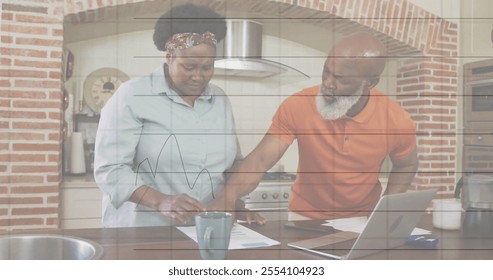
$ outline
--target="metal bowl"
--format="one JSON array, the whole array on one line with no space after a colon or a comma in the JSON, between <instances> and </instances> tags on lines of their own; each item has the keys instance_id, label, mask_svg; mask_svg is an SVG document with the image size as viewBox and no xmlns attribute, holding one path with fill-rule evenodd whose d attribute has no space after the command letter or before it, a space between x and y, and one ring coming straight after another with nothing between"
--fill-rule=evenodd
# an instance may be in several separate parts
<instances>
[{"instance_id":1,"label":"metal bowl","mask_svg":"<svg viewBox=\"0 0 493 280\"><path fill-rule=\"evenodd\" d=\"M8 235L6 236L0 236L0 260L90 260L101 259L104 253L103 247L99 244L95 242L77 237L57 235Z\"/></svg>"}]
</instances>

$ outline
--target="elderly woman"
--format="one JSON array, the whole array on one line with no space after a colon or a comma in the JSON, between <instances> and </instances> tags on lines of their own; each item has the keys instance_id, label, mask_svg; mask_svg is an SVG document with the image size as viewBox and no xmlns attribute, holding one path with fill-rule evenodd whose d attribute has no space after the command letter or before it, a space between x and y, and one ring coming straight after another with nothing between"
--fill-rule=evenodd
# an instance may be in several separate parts
<instances>
[{"instance_id":1,"label":"elderly woman","mask_svg":"<svg viewBox=\"0 0 493 280\"><path fill-rule=\"evenodd\" d=\"M96 138L94 174L98 185L103 192L103 226L110 227L153 226L187 223L197 212L206 210L208 204L212 203L225 184L225 175L241 157L235 132L235 126L230 103L223 90L209 82L213 75L216 44L226 35L226 24L224 18L208 8L189 4L173 8L158 19L155 27L153 39L157 49L166 52L166 62L149 75L132 79L122 85L103 108ZM265 223L264 219L258 215L247 211L240 210L238 217Z\"/></svg>"}]
</instances>

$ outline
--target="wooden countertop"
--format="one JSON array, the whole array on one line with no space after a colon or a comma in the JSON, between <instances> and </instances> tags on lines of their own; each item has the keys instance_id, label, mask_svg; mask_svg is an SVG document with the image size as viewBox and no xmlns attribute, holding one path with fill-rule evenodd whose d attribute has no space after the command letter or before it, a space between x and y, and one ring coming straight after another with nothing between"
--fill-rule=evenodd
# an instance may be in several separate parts
<instances>
[{"instance_id":1,"label":"wooden countertop","mask_svg":"<svg viewBox=\"0 0 493 280\"><path fill-rule=\"evenodd\" d=\"M197 244L180 231L174 227L146 227L144 228L117 228L95 229L47 230L42 232L75 236L92 240L101 244L105 250L104 259L125 259L129 260L172 259L180 260L201 259L197 248ZM404 246L365 257L365 259L442 260L493 259L493 238L487 239L465 238L460 231L448 231L435 229L431 225L431 215L426 214L418 227L432 230L434 236L439 238L439 246L435 249L425 249L409 246ZM284 228L285 221L271 221L266 225L247 225L252 229L280 242L280 245L264 248L233 250L228 253L227 259L244 260L296 260L327 259L321 256L287 247L287 243L323 235L324 233L296 229Z\"/></svg>"}]
</instances>

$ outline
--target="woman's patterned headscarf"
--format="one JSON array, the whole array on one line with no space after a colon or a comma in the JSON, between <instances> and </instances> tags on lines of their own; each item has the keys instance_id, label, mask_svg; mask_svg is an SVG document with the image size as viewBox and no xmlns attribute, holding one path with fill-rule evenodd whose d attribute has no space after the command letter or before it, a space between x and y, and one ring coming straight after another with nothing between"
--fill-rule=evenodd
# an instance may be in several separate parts
<instances>
[{"instance_id":1,"label":"woman's patterned headscarf","mask_svg":"<svg viewBox=\"0 0 493 280\"><path fill-rule=\"evenodd\" d=\"M217 44L217 41L214 34L210 32L206 32L202 34L194 33L181 33L175 34L165 43L165 48L169 54L173 51L186 49L200 44L206 44L211 46L215 48Z\"/></svg>"}]
</instances>

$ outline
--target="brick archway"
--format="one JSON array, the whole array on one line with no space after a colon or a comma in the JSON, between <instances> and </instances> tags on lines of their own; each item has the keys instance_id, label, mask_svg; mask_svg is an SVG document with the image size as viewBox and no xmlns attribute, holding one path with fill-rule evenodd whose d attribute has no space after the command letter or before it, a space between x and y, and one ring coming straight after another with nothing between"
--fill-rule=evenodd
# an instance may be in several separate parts
<instances>
[{"instance_id":1,"label":"brick archway","mask_svg":"<svg viewBox=\"0 0 493 280\"><path fill-rule=\"evenodd\" d=\"M437 187L445 192L454 190L456 162L457 84L458 65L457 56L457 25L436 16L405 0L361 0L357 1L331 0L279 0L271 1L259 0L243 1L239 0L221 1L199 0L195 3L207 5L219 11L238 11L263 17L296 20L331 30L337 33L347 34L363 30L373 33L387 44L390 56L398 59L397 87L395 92L398 101L412 116L417 124L420 161L420 169L415 181L415 189ZM180 1L145 2L129 1L119 6L110 6L98 7L103 1L91 1L69 1L79 3L66 6L67 16L73 24L82 24L86 22L107 19L108 15L123 17L138 14L153 13L164 9ZM104 12L96 12L95 8L103 8Z\"/></svg>"},{"instance_id":2,"label":"brick archway","mask_svg":"<svg viewBox=\"0 0 493 280\"><path fill-rule=\"evenodd\" d=\"M0 229L10 230L24 228L48 228L58 227L59 223L62 142L61 138L62 116L61 72L64 23L74 25L148 14L166 10L171 5L180 4L179 0L146 1L142 0L74 0L54 1L20 0L3 3L0 10L2 18L0 96L0 173L0 200L4 206L0 206ZM412 115L418 126L418 143L421 162L420 171L415 181L416 188L440 187L444 191L449 193L453 190L456 157L457 83L457 26L403 0L227 0L198 0L193 3L208 5L221 12L236 11L240 14L287 18L327 28L342 34L349 33L363 29L374 34L386 42L389 48L389 54L398 58L397 88L398 100Z\"/></svg>"}]
</instances>

